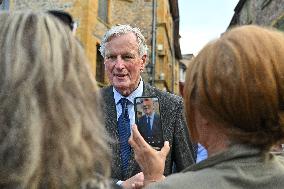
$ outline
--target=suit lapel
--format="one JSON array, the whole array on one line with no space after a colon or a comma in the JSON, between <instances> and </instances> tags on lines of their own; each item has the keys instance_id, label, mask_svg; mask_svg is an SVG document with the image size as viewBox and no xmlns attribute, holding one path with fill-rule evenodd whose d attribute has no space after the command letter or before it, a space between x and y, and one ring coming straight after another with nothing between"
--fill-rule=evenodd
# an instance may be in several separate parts
<instances>
[{"instance_id":1,"label":"suit lapel","mask_svg":"<svg viewBox=\"0 0 284 189\"><path fill-rule=\"evenodd\" d=\"M112 149L113 154L112 171L113 169L112 177L118 178L122 178L121 172L122 160L121 162L120 153L119 136L117 126L117 115L115 102L113 93L113 89L112 87L108 87L108 88L103 89L103 93L102 93L104 101L104 103L105 121L106 129L110 135L112 144L110 145Z\"/></svg>"},{"instance_id":2,"label":"suit lapel","mask_svg":"<svg viewBox=\"0 0 284 189\"><path fill-rule=\"evenodd\" d=\"M144 82L143 91L143 96L153 96L155 94L153 90L152 92L150 85L145 83Z\"/></svg>"},{"instance_id":3,"label":"suit lapel","mask_svg":"<svg viewBox=\"0 0 284 189\"><path fill-rule=\"evenodd\" d=\"M108 87L104 93L103 93L105 101L105 110L106 122L106 126L107 130L111 131L112 134L118 138L117 124L117 120L116 109L115 103L113 95L112 87Z\"/></svg>"}]
</instances>

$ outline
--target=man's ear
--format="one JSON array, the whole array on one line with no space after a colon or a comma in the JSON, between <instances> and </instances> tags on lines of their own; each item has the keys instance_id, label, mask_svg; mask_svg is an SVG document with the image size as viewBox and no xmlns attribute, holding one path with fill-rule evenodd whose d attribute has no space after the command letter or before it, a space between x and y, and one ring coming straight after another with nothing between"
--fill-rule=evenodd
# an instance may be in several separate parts
<instances>
[{"instance_id":1,"label":"man's ear","mask_svg":"<svg viewBox=\"0 0 284 189\"><path fill-rule=\"evenodd\" d=\"M141 66L140 69L141 73L143 71L146 65L147 56L148 55L144 54L141 59L142 59L142 62L140 66Z\"/></svg>"}]
</instances>

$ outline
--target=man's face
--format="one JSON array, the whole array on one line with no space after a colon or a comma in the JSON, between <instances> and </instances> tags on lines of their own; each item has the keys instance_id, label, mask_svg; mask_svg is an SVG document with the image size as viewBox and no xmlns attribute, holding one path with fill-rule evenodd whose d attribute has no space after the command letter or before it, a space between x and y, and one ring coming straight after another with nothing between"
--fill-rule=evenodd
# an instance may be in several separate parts
<instances>
[{"instance_id":1,"label":"man's face","mask_svg":"<svg viewBox=\"0 0 284 189\"><path fill-rule=\"evenodd\" d=\"M146 55L140 56L138 52L138 45L137 40L135 34L131 33L127 33L120 36L113 37L110 41L106 43L105 60L104 58L105 68L106 68L109 80L114 87L124 96L127 96L133 92L138 86L140 79L140 74L143 70L145 65L146 59Z\"/></svg>"},{"instance_id":2,"label":"man's face","mask_svg":"<svg viewBox=\"0 0 284 189\"><path fill-rule=\"evenodd\" d=\"M153 101L151 100L144 100L143 103L143 110L146 115L151 115L153 112L154 107L153 106Z\"/></svg>"}]
</instances>

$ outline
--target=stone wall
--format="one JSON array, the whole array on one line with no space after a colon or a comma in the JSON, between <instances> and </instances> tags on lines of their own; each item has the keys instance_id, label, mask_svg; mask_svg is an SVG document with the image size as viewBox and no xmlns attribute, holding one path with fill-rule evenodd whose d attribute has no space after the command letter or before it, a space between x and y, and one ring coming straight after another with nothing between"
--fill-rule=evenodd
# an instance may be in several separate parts
<instances>
[{"instance_id":1,"label":"stone wall","mask_svg":"<svg viewBox=\"0 0 284 189\"><path fill-rule=\"evenodd\" d=\"M53 9L64 10L73 7L74 5L75 0L71 0L67 1L63 0L56 0L58 1L52 0L14 0L11 4L11 8L15 10L24 10L28 9L37 10L46 10Z\"/></svg>"},{"instance_id":2,"label":"stone wall","mask_svg":"<svg viewBox=\"0 0 284 189\"><path fill-rule=\"evenodd\" d=\"M93 73L96 74L97 46L100 43L104 33L113 25L118 24L129 24L140 28L146 39L149 48L148 55L148 62L151 63L152 29L152 0L108 0L109 4L108 11L108 19L106 23L98 18L98 0L10 0L10 10L25 10L29 9L34 10L48 10L53 9L66 11L70 13L78 24L78 28L76 35L85 49L90 62ZM178 65L179 65L178 61L173 54L172 44L173 42L173 23L168 0L157 0L157 13L156 44L163 47L163 50L156 50L155 82L164 84L159 88L164 89L165 87L171 92L174 87L174 92L178 93L178 84L179 78ZM142 76L147 83L149 78L146 69ZM102 86L108 84L107 79L105 75L105 82L99 84ZM164 80L160 81L160 76L164 74Z\"/></svg>"},{"instance_id":3,"label":"stone wall","mask_svg":"<svg viewBox=\"0 0 284 189\"><path fill-rule=\"evenodd\" d=\"M179 77L178 66L179 65L174 58L172 48L173 44L173 30L172 17L170 12L169 1L167 0L157 0L157 12L156 43L156 47L162 47L162 50L156 49L155 80L156 86L161 89L165 88L170 91L174 90L174 92L178 93L178 81ZM148 55L148 61L151 65L152 27L152 0L113 0L111 7L111 24L128 24L139 27L146 39L149 48ZM150 75L144 74L144 78L147 82L149 76ZM164 75L164 80L162 80L161 75ZM178 79L172 83L173 79ZM176 86L172 86L173 83Z\"/></svg>"},{"instance_id":4,"label":"stone wall","mask_svg":"<svg viewBox=\"0 0 284 189\"><path fill-rule=\"evenodd\" d=\"M284 17L284 0L261 0L263 1L257 0L245 0L243 5L239 11L240 12L236 12L238 18L237 19L237 23L238 25L251 24L255 24L265 26L273 26Z\"/></svg>"},{"instance_id":5,"label":"stone wall","mask_svg":"<svg viewBox=\"0 0 284 189\"><path fill-rule=\"evenodd\" d=\"M70 13L73 17L73 19L77 22L78 26L77 33L76 31L76 36L79 40L84 48L87 55L88 56L92 71L95 75L96 71L97 44L99 44L103 34L107 29L106 25L100 29L96 29L97 23L98 23L97 12L98 7L97 0L15 0L10 2L10 9L13 10L63 10ZM107 83L107 81L101 84L103 85Z\"/></svg>"}]
</instances>

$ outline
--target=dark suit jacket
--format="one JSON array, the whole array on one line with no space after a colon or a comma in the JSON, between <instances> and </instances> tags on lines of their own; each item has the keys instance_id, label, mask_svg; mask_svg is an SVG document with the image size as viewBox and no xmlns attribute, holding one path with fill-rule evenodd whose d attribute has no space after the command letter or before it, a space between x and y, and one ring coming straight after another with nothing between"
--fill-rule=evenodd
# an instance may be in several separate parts
<instances>
[{"instance_id":1,"label":"dark suit jacket","mask_svg":"<svg viewBox=\"0 0 284 189\"><path fill-rule=\"evenodd\" d=\"M175 170L179 172L188 166L194 163L194 152L192 144L190 140L188 131L184 117L183 106L182 98L178 96L165 92L159 90L149 85L144 83L143 96L158 96L160 103L160 112L162 120L161 121L163 125L163 135L165 140L169 141L170 146L171 148L166 160L164 175L168 175L172 173L173 169L174 162L175 164ZM119 138L117 126L117 121L116 108L113 93L113 87L112 86L101 89L101 91L104 102L103 110L105 115L105 121L106 129L110 137L114 141L109 144L112 150L112 157L111 176L115 181L120 180L125 180L129 178L137 173L141 171L139 167L134 158L133 150L128 164L127 175L123 175L121 170L122 162L120 156L120 151Z\"/></svg>"},{"instance_id":2,"label":"dark suit jacket","mask_svg":"<svg viewBox=\"0 0 284 189\"><path fill-rule=\"evenodd\" d=\"M147 117L148 116L144 115L139 119L137 123L138 129L141 134L146 141L152 146L161 148L163 145L164 140L163 139L163 135L162 128L160 120L160 116L156 113L154 113L152 129L152 130L149 136L148 130L149 130L147 122Z\"/></svg>"}]
</instances>

